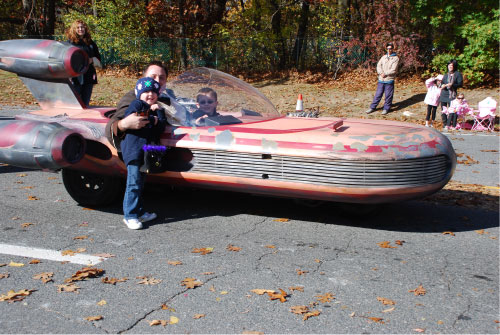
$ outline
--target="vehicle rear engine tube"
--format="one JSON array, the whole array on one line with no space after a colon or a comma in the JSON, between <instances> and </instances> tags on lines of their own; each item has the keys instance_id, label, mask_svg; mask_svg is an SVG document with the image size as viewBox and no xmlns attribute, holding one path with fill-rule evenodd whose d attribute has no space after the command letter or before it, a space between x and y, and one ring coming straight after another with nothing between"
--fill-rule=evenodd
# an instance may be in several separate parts
<instances>
[{"instance_id":1,"label":"vehicle rear engine tube","mask_svg":"<svg viewBox=\"0 0 500 335\"><path fill-rule=\"evenodd\" d=\"M86 144L85 140L79 133L55 123L48 123L32 121L5 121L0 123L0 162L26 168L50 170L56 170L76 164L83 158L86 148Z\"/></svg>"}]
</instances>

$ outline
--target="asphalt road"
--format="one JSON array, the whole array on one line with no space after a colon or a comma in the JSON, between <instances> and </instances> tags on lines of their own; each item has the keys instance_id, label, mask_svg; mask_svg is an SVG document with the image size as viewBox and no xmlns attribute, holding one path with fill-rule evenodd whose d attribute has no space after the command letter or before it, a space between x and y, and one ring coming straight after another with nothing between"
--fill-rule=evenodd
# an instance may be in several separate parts
<instances>
[{"instance_id":1,"label":"asphalt road","mask_svg":"<svg viewBox=\"0 0 500 335\"><path fill-rule=\"evenodd\" d=\"M27 170L0 165L0 230L0 249L14 245L56 251L86 249L77 255L109 255L93 267L104 270L100 277L74 282L80 288L76 292L59 292L61 285L85 265L39 258L40 264L28 264L33 258L0 253L0 281L0 298L9 291L34 290L20 302L0 301L0 328L2 333L381 333L499 333L499 213L423 201L414 201L381 206L376 214L359 217L344 213L335 205L329 204L314 208L301 206L290 200L221 192L149 188L144 196L149 210L157 212L160 217L141 231L128 230L121 221L121 205L93 210L78 206L65 191L60 174ZM471 165L458 165L453 180L498 187L498 136L450 135L457 152L466 154L479 162ZM286 291L286 301L272 300L268 294L258 295L254 289ZM54 274L47 283L32 277L46 272ZM181 285L187 277L199 282L194 289ZM102 283L104 277L126 280L113 284ZM305 305L311 315L291 311ZM169 324L150 326L152 320L165 320ZM211 253L204 254L192 252L203 248ZM101 320L89 321L84 318L102 316Z\"/></svg>"}]
</instances>

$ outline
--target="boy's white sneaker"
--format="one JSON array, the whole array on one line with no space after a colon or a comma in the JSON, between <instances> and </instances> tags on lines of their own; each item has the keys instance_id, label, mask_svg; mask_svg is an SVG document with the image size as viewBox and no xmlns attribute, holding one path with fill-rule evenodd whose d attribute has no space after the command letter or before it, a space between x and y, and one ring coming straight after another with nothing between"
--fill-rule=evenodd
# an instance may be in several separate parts
<instances>
[{"instance_id":1,"label":"boy's white sneaker","mask_svg":"<svg viewBox=\"0 0 500 335\"><path fill-rule=\"evenodd\" d=\"M127 226L130 229L136 230L141 229L143 228L142 223L137 219L134 218L130 219L123 219L123 221Z\"/></svg>"},{"instance_id":2,"label":"boy's white sneaker","mask_svg":"<svg viewBox=\"0 0 500 335\"><path fill-rule=\"evenodd\" d=\"M147 222L156 219L157 217L156 213L152 213L146 212L145 213L137 219L141 222Z\"/></svg>"}]
</instances>

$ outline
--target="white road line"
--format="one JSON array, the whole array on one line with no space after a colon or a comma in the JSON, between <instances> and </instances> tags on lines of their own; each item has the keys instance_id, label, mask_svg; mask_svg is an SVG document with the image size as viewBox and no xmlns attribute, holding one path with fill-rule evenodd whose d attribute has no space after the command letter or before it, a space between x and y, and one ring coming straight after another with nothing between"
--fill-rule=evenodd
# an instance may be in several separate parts
<instances>
[{"instance_id":1,"label":"white road line","mask_svg":"<svg viewBox=\"0 0 500 335\"><path fill-rule=\"evenodd\" d=\"M67 261L71 263L89 265L94 265L100 263L103 259L100 257L78 253L73 256L63 256L60 251L36 248L12 245L4 244L0 244L0 254L4 254L18 256L49 260L56 261Z\"/></svg>"}]
</instances>

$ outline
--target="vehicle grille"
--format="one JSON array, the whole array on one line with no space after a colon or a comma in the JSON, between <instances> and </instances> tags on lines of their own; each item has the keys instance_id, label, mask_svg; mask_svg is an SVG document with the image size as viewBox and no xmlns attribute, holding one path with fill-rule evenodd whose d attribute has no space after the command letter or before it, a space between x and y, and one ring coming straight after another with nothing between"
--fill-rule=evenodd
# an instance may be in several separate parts
<instances>
[{"instance_id":1,"label":"vehicle grille","mask_svg":"<svg viewBox=\"0 0 500 335\"><path fill-rule=\"evenodd\" d=\"M192 149L193 155L193 167L190 172L232 176L237 177L272 180L344 187L397 187L420 186L440 182L446 177L449 166L446 156L442 155L433 157L410 159L395 161L359 161L351 160L311 158L302 157L258 154L208 150Z\"/></svg>"}]
</instances>

